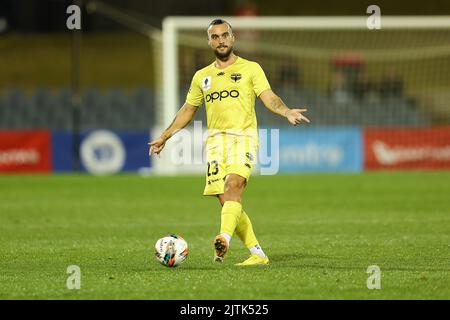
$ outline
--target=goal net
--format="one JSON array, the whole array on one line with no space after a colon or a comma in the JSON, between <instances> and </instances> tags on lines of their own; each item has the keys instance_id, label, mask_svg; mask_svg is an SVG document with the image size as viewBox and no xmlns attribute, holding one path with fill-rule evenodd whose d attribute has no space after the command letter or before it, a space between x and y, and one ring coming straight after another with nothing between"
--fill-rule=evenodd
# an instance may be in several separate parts
<instances>
[{"instance_id":1,"label":"goal net","mask_svg":"<svg viewBox=\"0 0 450 320\"><path fill-rule=\"evenodd\" d=\"M427 128L431 126L444 125L450 123L450 16L432 17L381 17L381 29L368 29L366 17L224 17L231 25L236 36L235 51L238 55L260 63L273 89L289 107L307 107L311 125L319 127L352 126L368 128ZM176 112L183 103L193 75L199 69L214 61L214 56L207 44L206 28L215 17L167 17L163 23L160 70L156 74L160 105L157 110L157 125L153 133L158 134L171 123ZM283 128L289 125L286 120L271 113L257 99L256 110L259 127ZM202 172L205 167L199 163L191 165L175 165L172 159L167 158L162 161L155 161L155 171L161 173ZM206 127L205 111L200 109L195 118Z\"/></svg>"}]
</instances>

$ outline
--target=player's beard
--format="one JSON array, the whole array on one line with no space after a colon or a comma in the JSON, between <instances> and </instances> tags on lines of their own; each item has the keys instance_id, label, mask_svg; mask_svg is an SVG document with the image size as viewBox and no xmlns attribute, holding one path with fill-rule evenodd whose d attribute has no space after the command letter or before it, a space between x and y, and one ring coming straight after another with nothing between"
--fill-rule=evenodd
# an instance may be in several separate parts
<instances>
[{"instance_id":1,"label":"player's beard","mask_svg":"<svg viewBox=\"0 0 450 320\"><path fill-rule=\"evenodd\" d=\"M215 55L219 60L223 61L227 61L229 57L233 51L233 46L228 46L228 50L227 50L224 52L219 52L218 49L220 48L215 49L214 51Z\"/></svg>"}]
</instances>

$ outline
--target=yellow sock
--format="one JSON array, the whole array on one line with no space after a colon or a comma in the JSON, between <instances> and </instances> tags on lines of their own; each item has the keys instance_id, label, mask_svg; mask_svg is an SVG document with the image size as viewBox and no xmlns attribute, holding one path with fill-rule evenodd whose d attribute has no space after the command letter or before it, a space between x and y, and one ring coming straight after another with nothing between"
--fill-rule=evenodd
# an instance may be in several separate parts
<instances>
[{"instance_id":1,"label":"yellow sock","mask_svg":"<svg viewBox=\"0 0 450 320\"><path fill-rule=\"evenodd\" d=\"M251 221L250 220L246 213L242 209L242 211L239 222L236 228L236 233L238 236L242 241L247 248L250 248L255 246L259 243L258 242L254 233Z\"/></svg>"},{"instance_id":2,"label":"yellow sock","mask_svg":"<svg viewBox=\"0 0 450 320\"><path fill-rule=\"evenodd\" d=\"M234 201L225 201L225 202L222 208L221 215L221 228L220 233L226 233L232 236L240 219L241 214L242 210L242 206L241 203Z\"/></svg>"}]
</instances>

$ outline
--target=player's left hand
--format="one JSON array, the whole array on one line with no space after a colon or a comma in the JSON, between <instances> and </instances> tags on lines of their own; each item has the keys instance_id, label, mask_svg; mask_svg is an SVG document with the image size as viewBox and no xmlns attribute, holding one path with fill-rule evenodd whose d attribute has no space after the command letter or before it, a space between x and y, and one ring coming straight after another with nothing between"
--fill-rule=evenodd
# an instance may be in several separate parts
<instances>
[{"instance_id":1,"label":"player's left hand","mask_svg":"<svg viewBox=\"0 0 450 320\"><path fill-rule=\"evenodd\" d=\"M295 126L296 126L302 122L303 121L310 123L310 120L301 113L308 111L306 110L308 109L291 109L286 112L286 116L289 122Z\"/></svg>"}]
</instances>

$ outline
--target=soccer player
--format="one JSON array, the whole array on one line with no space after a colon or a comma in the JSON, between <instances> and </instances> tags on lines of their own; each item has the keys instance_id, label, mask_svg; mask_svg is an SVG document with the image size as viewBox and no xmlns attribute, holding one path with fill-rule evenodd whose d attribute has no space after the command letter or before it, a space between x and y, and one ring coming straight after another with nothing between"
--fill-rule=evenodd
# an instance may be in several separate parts
<instances>
[{"instance_id":1,"label":"soccer player","mask_svg":"<svg viewBox=\"0 0 450 320\"><path fill-rule=\"evenodd\" d=\"M215 261L221 262L228 250L232 236L236 234L250 251L250 257L238 265L244 266L269 264L269 260L257 240L249 217L242 207L242 196L255 162L258 148L257 123L254 107L255 97L259 97L265 106L273 112L285 118L293 125L299 125L302 121L311 122L302 114L308 109L291 109L272 91L264 72L258 63L243 58L234 54L233 49L235 38L230 24L220 18L211 22L207 30L208 42L216 57L214 62L195 73L184 104L179 110L170 126L156 139L149 143L149 154L159 154L163 149L167 140L191 122L200 105L205 103L208 129L208 137L206 143L206 153L207 159L205 195L215 195L222 206L221 213L221 232L214 238Z\"/></svg>"}]
</instances>

